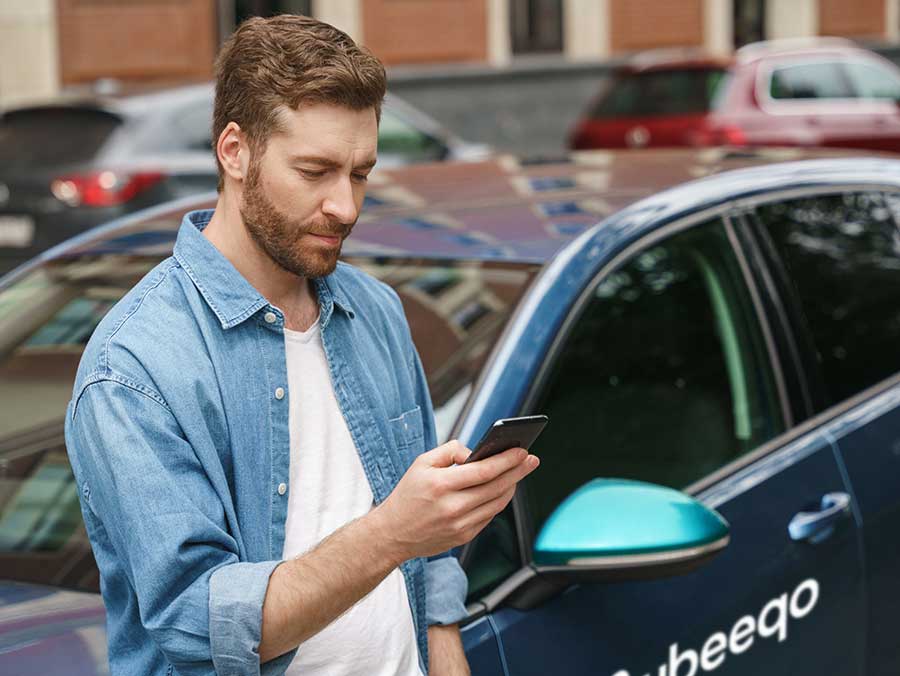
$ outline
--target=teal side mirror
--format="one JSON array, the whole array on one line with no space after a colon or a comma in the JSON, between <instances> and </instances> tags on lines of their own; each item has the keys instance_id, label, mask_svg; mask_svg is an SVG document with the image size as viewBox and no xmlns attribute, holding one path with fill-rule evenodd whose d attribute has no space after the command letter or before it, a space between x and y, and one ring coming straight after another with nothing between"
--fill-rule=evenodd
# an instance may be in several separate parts
<instances>
[{"instance_id":1,"label":"teal side mirror","mask_svg":"<svg viewBox=\"0 0 900 676\"><path fill-rule=\"evenodd\" d=\"M649 578L688 572L723 549L729 542L729 525L720 515L687 495L672 489L642 482L616 479L596 479L583 486L570 496L552 513L539 533L534 549L534 563L538 570L579 572L588 579Z\"/></svg>"}]
</instances>

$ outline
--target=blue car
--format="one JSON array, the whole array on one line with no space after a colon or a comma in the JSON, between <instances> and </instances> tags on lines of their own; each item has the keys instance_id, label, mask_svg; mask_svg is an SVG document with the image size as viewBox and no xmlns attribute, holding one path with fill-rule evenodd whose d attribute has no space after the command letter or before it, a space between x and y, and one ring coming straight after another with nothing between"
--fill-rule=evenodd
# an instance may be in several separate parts
<instances>
[{"instance_id":1,"label":"blue car","mask_svg":"<svg viewBox=\"0 0 900 676\"><path fill-rule=\"evenodd\" d=\"M440 439L458 438L471 447L498 418L545 413L551 420L533 447L542 466L521 484L512 504L458 554L469 578L468 618L461 631L474 675L699 676L703 673L868 676L900 673L896 624L900 605L900 178L900 160L792 150L741 152L716 149L582 154L530 163L503 156L482 163L427 165L375 174L360 223L345 246L344 258L394 287L402 299L429 379ZM62 420L81 350L102 316L140 277L170 253L183 212L214 205L213 195L158 207L89 232L44 254L0 282L0 674L89 675L108 673L100 586L63 443Z\"/></svg>"}]
</instances>

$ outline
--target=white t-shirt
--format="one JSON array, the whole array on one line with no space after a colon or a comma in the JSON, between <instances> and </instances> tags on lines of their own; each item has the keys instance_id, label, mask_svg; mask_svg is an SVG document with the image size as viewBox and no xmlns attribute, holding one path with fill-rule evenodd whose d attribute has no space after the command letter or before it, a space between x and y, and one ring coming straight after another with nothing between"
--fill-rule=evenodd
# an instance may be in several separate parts
<instances>
[{"instance_id":1,"label":"white t-shirt","mask_svg":"<svg viewBox=\"0 0 900 676\"><path fill-rule=\"evenodd\" d=\"M292 558L311 550L323 539L348 522L365 514L373 507L373 496L355 446L335 397L317 320L306 332L285 330L285 338L289 394L290 475L283 558ZM337 676L346 675L421 676L415 633L407 591L402 573L399 568L391 572L374 590L319 633L302 644L286 672L287 676Z\"/></svg>"}]
</instances>

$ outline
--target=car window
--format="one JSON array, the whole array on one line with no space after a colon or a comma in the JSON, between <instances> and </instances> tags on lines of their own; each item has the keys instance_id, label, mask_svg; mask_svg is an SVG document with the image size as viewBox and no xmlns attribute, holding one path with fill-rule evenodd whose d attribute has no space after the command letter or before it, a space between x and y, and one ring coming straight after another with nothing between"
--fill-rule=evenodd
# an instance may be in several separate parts
<instances>
[{"instance_id":1,"label":"car window","mask_svg":"<svg viewBox=\"0 0 900 676\"><path fill-rule=\"evenodd\" d=\"M213 108L212 101L203 101L183 108L173 119L172 129L174 142L179 150L203 151L212 152L212 126Z\"/></svg>"},{"instance_id":2,"label":"car window","mask_svg":"<svg viewBox=\"0 0 900 676\"><path fill-rule=\"evenodd\" d=\"M790 294L799 308L813 345L825 391L824 405L835 404L897 373L900 368L900 235L891 211L899 198L875 192L856 192L799 199L762 206L757 209L758 216L786 270Z\"/></svg>"},{"instance_id":3,"label":"car window","mask_svg":"<svg viewBox=\"0 0 900 676\"><path fill-rule=\"evenodd\" d=\"M851 98L855 95L838 63L822 62L780 66L772 70L768 92L772 98L778 100Z\"/></svg>"},{"instance_id":4,"label":"car window","mask_svg":"<svg viewBox=\"0 0 900 676\"><path fill-rule=\"evenodd\" d=\"M618 74L605 83L603 91L590 111L589 116L595 119L638 116L652 116L709 112L725 74L724 69L710 68L706 69L676 69L636 73L626 72Z\"/></svg>"},{"instance_id":5,"label":"car window","mask_svg":"<svg viewBox=\"0 0 900 676\"><path fill-rule=\"evenodd\" d=\"M399 157L402 161L411 163L416 162L443 159L447 153L447 149L441 141L419 130L387 108L383 108L379 126L378 141L378 155L387 155Z\"/></svg>"},{"instance_id":6,"label":"car window","mask_svg":"<svg viewBox=\"0 0 900 676\"><path fill-rule=\"evenodd\" d=\"M510 504L488 524L473 542L463 561L468 581L467 603L476 601L494 589L510 575L521 568L523 562L520 557L512 505Z\"/></svg>"},{"instance_id":7,"label":"car window","mask_svg":"<svg viewBox=\"0 0 900 676\"><path fill-rule=\"evenodd\" d=\"M900 100L900 79L894 71L879 64L872 64L853 61L848 61L844 66L856 96L865 99L888 99L894 101Z\"/></svg>"},{"instance_id":8,"label":"car window","mask_svg":"<svg viewBox=\"0 0 900 676\"><path fill-rule=\"evenodd\" d=\"M535 453L543 459L541 469L525 479L526 497L536 529L562 500L589 480L599 477L635 479L682 489L779 434L786 428L773 373L751 298L723 224L713 221L673 236L638 253L600 281L562 344L531 412L548 414L550 422L535 445Z\"/></svg>"},{"instance_id":9,"label":"car window","mask_svg":"<svg viewBox=\"0 0 900 676\"><path fill-rule=\"evenodd\" d=\"M0 118L0 167L5 171L51 168L93 160L109 138L123 123L122 118L105 111L87 108L67 107L56 107L25 109L8 112Z\"/></svg>"}]
</instances>

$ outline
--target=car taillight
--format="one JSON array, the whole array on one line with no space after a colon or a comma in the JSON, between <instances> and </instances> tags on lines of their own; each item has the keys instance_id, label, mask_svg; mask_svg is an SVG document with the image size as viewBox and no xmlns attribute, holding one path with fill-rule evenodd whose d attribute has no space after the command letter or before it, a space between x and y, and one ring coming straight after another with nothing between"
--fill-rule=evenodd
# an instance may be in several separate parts
<instances>
[{"instance_id":1,"label":"car taillight","mask_svg":"<svg viewBox=\"0 0 900 676\"><path fill-rule=\"evenodd\" d=\"M724 125L716 130L716 134L718 138L718 144L725 145L746 145L747 141L746 135L742 129L735 125Z\"/></svg>"},{"instance_id":2,"label":"car taillight","mask_svg":"<svg viewBox=\"0 0 900 676\"><path fill-rule=\"evenodd\" d=\"M83 174L62 176L51 183L51 191L58 199L71 206L83 206L96 207L113 206L125 203L162 180L166 175L160 172L144 172L130 173L107 170Z\"/></svg>"},{"instance_id":3,"label":"car taillight","mask_svg":"<svg viewBox=\"0 0 900 676\"><path fill-rule=\"evenodd\" d=\"M689 141L692 145L703 146L716 146L731 145L740 146L747 145L747 138L745 133L739 126L731 124L705 128L693 131L689 137Z\"/></svg>"}]
</instances>

